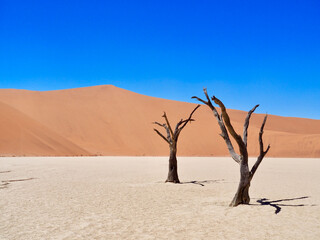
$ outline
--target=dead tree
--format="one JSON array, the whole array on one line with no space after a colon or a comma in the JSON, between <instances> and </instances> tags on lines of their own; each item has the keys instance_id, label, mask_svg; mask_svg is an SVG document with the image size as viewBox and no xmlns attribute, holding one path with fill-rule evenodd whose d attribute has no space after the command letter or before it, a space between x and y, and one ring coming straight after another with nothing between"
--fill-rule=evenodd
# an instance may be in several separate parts
<instances>
[{"instance_id":1,"label":"dead tree","mask_svg":"<svg viewBox=\"0 0 320 240\"><path fill-rule=\"evenodd\" d=\"M169 169L168 176L166 182L180 183L178 176L177 167L177 160L176 156L177 152L177 146L178 138L182 130L187 124L189 122L195 121L192 118L193 113L201 106L197 104L197 106L191 113L188 118L184 120L182 119L177 123L174 132L173 129L172 129L166 114L165 111L162 117L165 119L165 123L162 124L158 122L153 122L153 123L162 127L166 130L166 137L156 129L153 130L163 139L169 144L170 151L169 164Z\"/></svg>"},{"instance_id":2,"label":"dead tree","mask_svg":"<svg viewBox=\"0 0 320 240\"><path fill-rule=\"evenodd\" d=\"M236 193L230 205L231 206L236 206L240 204L249 204L250 201L249 192L250 183L257 169L270 148L269 144L266 150L264 150L262 137L265 124L267 119L267 115L265 115L263 122L260 129L259 136L260 153L255 163L250 171L248 163L247 136L248 128L251 115L259 105L257 105L250 110L247 115L245 119L243 134L243 138L238 134L236 132L231 124L229 116L223 103L219 99L214 96L211 99L220 107L221 111L221 115L219 115L218 111L213 105L207 93L207 89L204 89L204 93L206 97L207 101L204 100L197 97L196 96L192 97L207 105L212 111L214 115L217 120L221 130L221 134L220 134L225 141L228 149L231 156L240 166L240 180L238 188ZM238 145L240 154L237 154L234 149L229 137L229 133L233 137L237 144Z\"/></svg>"}]
</instances>

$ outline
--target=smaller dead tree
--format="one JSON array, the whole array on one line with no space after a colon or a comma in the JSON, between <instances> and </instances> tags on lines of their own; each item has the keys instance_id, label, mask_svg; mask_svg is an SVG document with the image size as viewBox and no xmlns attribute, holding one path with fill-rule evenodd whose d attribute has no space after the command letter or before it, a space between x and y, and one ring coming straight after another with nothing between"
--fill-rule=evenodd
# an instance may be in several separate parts
<instances>
[{"instance_id":1,"label":"smaller dead tree","mask_svg":"<svg viewBox=\"0 0 320 240\"><path fill-rule=\"evenodd\" d=\"M193 113L201 106L197 105L193 111L191 113L187 119L182 119L177 123L174 132L173 129L172 129L166 114L165 111L162 117L165 119L165 123L162 124L158 122L154 122L152 123L163 127L166 131L166 137L156 129L154 127L154 131L163 139L169 144L170 151L169 162L169 169L168 176L166 182L180 183L178 176L177 167L177 160L176 156L177 152L177 144L179 136L183 128L190 122L195 121L192 118Z\"/></svg>"},{"instance_id":2,"label":"smaller dead tree","mask_svg":"<svg viewBox=\"0 0 320 240\"><path fill-rule=\"evenodd\" d=\"M247 115L245 120L243 134L243 138L237 134L232 125L229 116L223 103L219 99L214 96L211 99L220 107L221 111L221 116L213 105L207 93L207 89L204 89L204 93L206 97L207 101L197 97L196 96L192 97L207 105L212 111L218 123L221 130L221 136L225 141L228 149L231 156L240 166L240 180L238 188L236 193L230 205L231 206L236 206L240 204L249 204L250 200L249 193L249 189L251 181L257 169L270 148L269 144L266 150L264 150L262 137L265 124L267 119L267 115L265 116L259 132L259 139L260 153L254 165L250 171L248 164L247 138L247 134L250 118L252 114L259 105L257 105L250 110ZM234 149L229 137L229 133L233 137L237 144L238 145L240 154L237 154Z\"/></svg>"}]
</instances>

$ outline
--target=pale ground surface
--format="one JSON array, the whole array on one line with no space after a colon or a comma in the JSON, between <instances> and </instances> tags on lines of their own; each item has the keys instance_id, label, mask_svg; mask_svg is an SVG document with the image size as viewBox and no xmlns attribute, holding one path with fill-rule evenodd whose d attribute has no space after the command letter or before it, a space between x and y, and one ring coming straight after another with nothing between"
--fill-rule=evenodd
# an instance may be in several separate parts
<instances>
[{"instance_id":1,"label":"pale ground surface","mask_svg":"<svg viewBox=\"0 0 320 240\"><path fill-rule=\"evenodd\" d=\"M25 158L0 158L0 240L75 239L222 239L320 239L320 159L281 159L265 158L257 172L250 189L251 205L241 206L234 208L227 207L237 189L238 180L238 165L229 158L178 158L180 179L184 184L165 184L167 169L167 157L117 157L49 158L41 157L35 158L27 157ZM272 201L286 199L286 201L272 202L282 209L275 215L275 207L268 205L261 205L256 201L264 197ZM197 181L205 186L190 181Z\"/></svg>"}]
</instances>

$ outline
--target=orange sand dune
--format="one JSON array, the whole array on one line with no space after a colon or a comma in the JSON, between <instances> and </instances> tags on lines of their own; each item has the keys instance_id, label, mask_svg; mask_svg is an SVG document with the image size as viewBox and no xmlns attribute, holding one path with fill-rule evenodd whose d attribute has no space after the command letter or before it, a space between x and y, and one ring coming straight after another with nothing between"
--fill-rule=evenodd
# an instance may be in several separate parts
<instances>
[{"instance_id":1,"label":"orange sand dune","mask_svg":"<svg viewBox=\"0 0 320 240\"><path fill-rule=\"evenodd\" d=\"M2 156L23 155L45 155L52 156L50 155L61 156L86 155L90 154L88 152L50 130L41 124L15 109L7 105L0 102L0 127L1 131L0 138L0 153Z\"/></svg>"},{"instance_id":2,"label":"orange sand dune","mask_svg":"<svg viewBox=\"0 0 320 240\"><path fill-rule=\"evenodd\" d=\"M43 92L8 89L0 89L1 112L0 139L0 155L31 155L35 156L44 155L50 156L59 155L147 155L152 156L168 154L168 146L153 130L153 121L162 121L162 114L165 110L173 125L181 118L187 117L196 104L168 100L145 96L109 85L92 87ZM320 157L320 120L283 117L270 115L265 128L264 143L272 145L268 157ZM219 128L210 110L206 106L202 106L194 115L196 121L186 127L182 133L178 145L178 155L191 156L228 156L225 144L219 134ZM250 123L248 144L250 155L258 155L258 133L264 114L254 114ZM242 127L246 112L235 110L229 110L234 127L242 134Z\"/></svg>"}]
</instances>

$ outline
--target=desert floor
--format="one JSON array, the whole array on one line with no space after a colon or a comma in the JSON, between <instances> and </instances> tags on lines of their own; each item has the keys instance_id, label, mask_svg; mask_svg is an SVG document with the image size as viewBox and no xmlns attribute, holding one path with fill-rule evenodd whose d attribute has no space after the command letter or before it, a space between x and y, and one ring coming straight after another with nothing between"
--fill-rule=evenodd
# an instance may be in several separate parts
<instances>
[{"instance_id":1,"label":"desert floor","mask_svg":"<svg viewBox=\"0 0 320 240\"><path fill-rule=\"evenodd\" d=\"M180 184L164 183L167 173L168 157L28 157L20 158L0 158L0 240L75 239L272 239L320 239L320 159L291 159L265 158L257 171L250 188L251 204L232 208L228 206L237 188L239 177L239 166L230 158L178 157Z\"/></svg>"}]
</instances>

